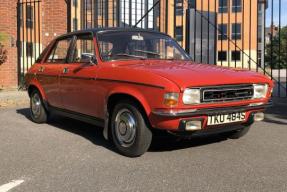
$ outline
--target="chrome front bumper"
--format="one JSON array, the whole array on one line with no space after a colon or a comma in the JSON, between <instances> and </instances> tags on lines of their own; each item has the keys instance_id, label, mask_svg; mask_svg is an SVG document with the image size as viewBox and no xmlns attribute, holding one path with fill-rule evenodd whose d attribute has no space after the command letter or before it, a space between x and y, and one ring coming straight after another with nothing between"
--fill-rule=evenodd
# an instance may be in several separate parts
<instances>
[{"instance_id":1,"label":"chrome front bumper","mask_svg":"<svg viewBox=\"0 0 287 192\"><path fill-rule=\"evenodd\" d=\"M240 112L256 110L263 110L267 108L268 107L272 106L272 101L269 102L264 104L256 105L253 104L241 106L227 107L212 108L198 109L175 110L155 110L151 112L155 115L156 115L164 117L190 117L204 115L209 115L229 113L236 112Z\"/></svg>"}]
</instances>

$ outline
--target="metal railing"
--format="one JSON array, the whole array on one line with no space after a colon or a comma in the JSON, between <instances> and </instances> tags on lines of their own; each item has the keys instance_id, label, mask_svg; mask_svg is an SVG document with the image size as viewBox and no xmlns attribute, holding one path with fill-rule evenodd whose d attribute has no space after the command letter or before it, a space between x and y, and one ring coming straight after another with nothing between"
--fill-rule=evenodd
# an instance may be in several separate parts
<instances>
[{"instance_id":1,"label":"metal railing","mask_svg":"<svg viewBox=\"0 0 287 192\"><path fill-rule=\"evenodd\" d=\"M43 48L42 44L41 25L41 0L19 0L17 3L17 45L18 79L18 84L19 88L23 88L24 77L29 68L33 65L41 53Z\"/></svg>"},{"instance_id":2,"label":"metal railing","mask_svg":"<svg viewBox=\"0 0 287 192\"><path fill-rule=\"evenodd\" d=\"M276 84L274 96L287 97L287 18L282 14L285 4L280 0L190 0L96 0L69 0L67 4L68 6L68 27L67 31L72 31L90 28L113 27L135 27L155 30L168 34L177 40L182 47L190 54L195 62L213 64L223 66L257 71L266 75L273 79ZM19 78L21 83L26 71L34 62L42 49L40 10L41 1L30 1L18 2L17 10L18 42L18 64Z\"/></svg>"}]
</instances>

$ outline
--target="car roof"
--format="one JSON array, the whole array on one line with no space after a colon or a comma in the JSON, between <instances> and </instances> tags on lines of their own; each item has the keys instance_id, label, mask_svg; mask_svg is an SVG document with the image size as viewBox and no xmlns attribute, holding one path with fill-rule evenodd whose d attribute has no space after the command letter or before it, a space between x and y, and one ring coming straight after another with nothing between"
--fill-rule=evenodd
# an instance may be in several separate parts
<instances>
[{"instance_id":1,"label":"car roof","mask_svg":"<svg viewBox=\"0 0 287 192\"><path fill-rule=\"evenodd\" d=\"M60 36L57 38L62 38L67 36L80 34L85 33L93 33L95 34L101 32L147 32L156 33L168 36L167 34L159 32L154 30L138 28L126 27L127 28L119 27L109 27L107 28L94 28L82 30L71 32Z\"/></svg>"}]
</instances>

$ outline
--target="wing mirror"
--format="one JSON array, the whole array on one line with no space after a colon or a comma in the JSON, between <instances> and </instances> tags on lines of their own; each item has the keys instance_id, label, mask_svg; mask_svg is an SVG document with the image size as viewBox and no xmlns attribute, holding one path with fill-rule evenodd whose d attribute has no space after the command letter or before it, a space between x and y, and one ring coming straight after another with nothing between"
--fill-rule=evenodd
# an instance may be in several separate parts
<instances>
[{"instance_id":1,"label":"wing mirror","mask_svg":"<svg viewBox=\"0 0 287 192\"><path fill-rule=\"evenodd\" d=\"M96 65L97 63L97 59L95 55L94 54L91 58L90 56L90 64L92 65Z\"/></svg>"},{"instance_id":2,"label":"wing mirror","mask_svg":"<svg viewBox=\"0 0 287 192\"><path fill-rule=\"evenodd\" d=\"M87 61L85 62L88 63L91 65L96 65L97 63L97 59L95 55L94 54L86 53L82 53L82 55L81 56L83 61Z\"/></svg>"}]
</instances>

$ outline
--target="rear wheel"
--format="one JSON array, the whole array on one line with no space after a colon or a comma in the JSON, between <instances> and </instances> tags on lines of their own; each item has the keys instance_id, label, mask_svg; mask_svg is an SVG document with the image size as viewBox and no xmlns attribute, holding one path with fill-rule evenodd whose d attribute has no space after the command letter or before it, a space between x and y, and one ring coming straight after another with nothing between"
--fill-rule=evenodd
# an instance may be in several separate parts
<instances>
[{"instance_id":1,"label":"rear wheel","mask_svg":"<svg viewBox=\"0 0 287 192\"><path fill-rule=\"evenodd\" d=\"M247 126L242 129L234 131L230 133L228 133L228 138L233 139L238 139L244 136L249 132L250 128L250 126Z\"/></svg>"},{"instance_id":2,"label":"rear wheel","mask_svg":"<svg viewBox=\"0 0 287 192\"><path fill-rule=\"evenodd\" d=\"M124 155L130 157L135 157L140 156L145 153L148 149L151 143L152 137L152 133L145 121L143 112L140 109L135 103L126 101L127 102L122 102L117 104L114 108L111 119L111 126L112 138L115 145L119 152Z\"/></svg>"},{"instance_id":3,"label":"rear wheel","mask_svg":"<svg viewBox=\"0 0 287 192\"><path fill-rule=\"evenodd\" d=\"M32 120L36 123L46 123L48 118L48 114L44 106L42 98L39 92L40 91L35 90L31 93L30 98L30 115Z\"/></svg>"}]
</instances>

